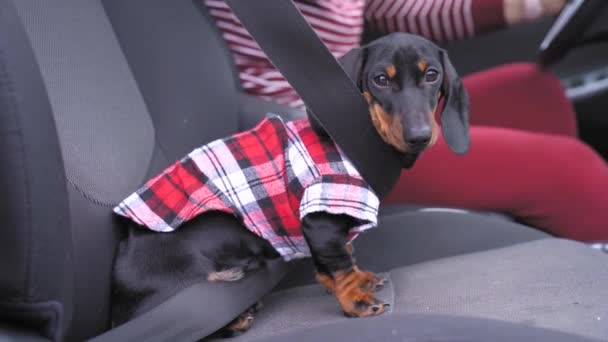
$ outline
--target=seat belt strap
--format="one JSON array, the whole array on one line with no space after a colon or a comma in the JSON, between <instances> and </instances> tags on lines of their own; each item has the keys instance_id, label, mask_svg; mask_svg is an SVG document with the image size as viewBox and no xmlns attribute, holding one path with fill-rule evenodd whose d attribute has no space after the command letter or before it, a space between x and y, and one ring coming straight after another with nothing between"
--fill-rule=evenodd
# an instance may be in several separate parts
<instances>
[{"instance_id":1,"label":"seat belt strap","mask_svg":"<svg viewBox=\"0 0 608 342\"><path fill-rule=\"evenodd\" d=\"M269 58L300 96L311 113L342 150L379 197L386 195L392 188L400 176L404 157L383 141L373 126L367 105L359 90L304 18L291 0L225 0L232 10Z\"/></svg>"}]
</instances>

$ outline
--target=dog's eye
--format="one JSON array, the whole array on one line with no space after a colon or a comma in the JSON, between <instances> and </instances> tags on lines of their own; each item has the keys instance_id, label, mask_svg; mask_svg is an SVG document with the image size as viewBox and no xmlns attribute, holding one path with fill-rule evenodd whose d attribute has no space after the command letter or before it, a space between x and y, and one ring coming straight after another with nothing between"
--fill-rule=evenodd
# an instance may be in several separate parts
<instances>
[{"instance_id":1,"label":"dog's eye","mask_svg":"<svg viewBox=\"0 0 608 342\"><path fill-rule=\"evenodd\" d=\"M439 74L439 73L437 70L433 69L428 69L425 74L425 81L431 83L437 81Z\"/></svg>"},{"instance_id":2,"label":"dog's eye","mask_svg":"<svg viewBox=\"0 0 608 342\"><path fill-rule=\"evenodd\" d=\"M377 76L373 78L373 80L376 85L380 87L388 87L389 85L389 79L386 75L382 74Z\"/></svg>"}]
</instances>

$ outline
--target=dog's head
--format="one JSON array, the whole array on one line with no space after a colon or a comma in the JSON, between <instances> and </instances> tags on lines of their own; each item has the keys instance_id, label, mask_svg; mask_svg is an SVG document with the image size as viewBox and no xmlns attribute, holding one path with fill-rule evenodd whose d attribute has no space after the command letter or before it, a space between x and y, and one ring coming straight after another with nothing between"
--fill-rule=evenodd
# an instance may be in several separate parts
<instances>
[{"instance_id":1,"label":"dog's head","mask_svg":"<svg viewBox=\"0 0 608 342\"><path fill-rule=\"evenodd\" d=\"M449 147L456 153L461 154L469 150L469 110L468 97L460 79L450 61L446 52L433 43L421 37L403 33L395 33L374 41L368 45L354 49L339 59L343 68L358 87L368 103L373 124L383 140L404 154L417 154L435 143L438 135L438 126L433 116L441 97L444 101L441 119L443 135Z\"/></svg>"}]
</instances>

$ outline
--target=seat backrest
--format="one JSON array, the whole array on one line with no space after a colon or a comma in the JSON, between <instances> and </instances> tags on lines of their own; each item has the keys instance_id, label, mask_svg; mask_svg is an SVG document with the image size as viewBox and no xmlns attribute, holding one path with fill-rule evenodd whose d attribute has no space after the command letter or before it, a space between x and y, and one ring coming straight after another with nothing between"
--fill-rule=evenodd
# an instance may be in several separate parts
<instances>
[{"instance_id":1,"label":"seat backrest","mask_svg":"<svg viewBox=\"0 0 608 342\"><path fill-rule=\"evenodd\" d=\"M3 318L26 319L42 333L56 339L79 340L99 334L109 327L110 283L114 252L121 233L110 209L149 177L197 146L237 130L239 89L231 60L222 40L196 0L118 0L98 1L62 0L48 1L26 0L0 0L0 138L1 184L7 193L0 201L6 225L0 232L0 311Z\"/></svg>"},{"instance_id":2,"label":"seat backrest","mask_svg":"<svg viewBox=\"0 0 608 342\"><path fill-rule=\"evenodd\" d=\"M0 230L0 321L28 321L29 327L43 335L57 339L61 336L62 324L72 316L73 258L70 231L69 207L65 173L51 108L39 70L27 38L12 2L0 0L0 184L4 193L0 198L0 214L3 220L3 226Z\"/></svg>"}]
</instances>

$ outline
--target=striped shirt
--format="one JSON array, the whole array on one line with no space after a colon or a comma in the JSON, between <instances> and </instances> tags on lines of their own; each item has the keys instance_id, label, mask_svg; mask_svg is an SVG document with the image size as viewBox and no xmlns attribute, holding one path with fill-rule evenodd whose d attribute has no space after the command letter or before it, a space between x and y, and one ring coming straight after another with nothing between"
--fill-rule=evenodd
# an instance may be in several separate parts
<instances>
[{"instance_id":1,"label":"striped shirt","mask_svg":"<svg viewBox=\"0 0 608 342\"><path fill-rule=\"evenodd\" d=\"M436 41L449 41L467 38L479 32L504 25L503 10L503 0L295 0L294 3L321 39L336 58L340 57L361 44L361 36L366 21L372 29L381 32L408 32L421 35ZM258 45L240 23L223 0L203 0L220 30L231 51L238 69L241 83L247 93L293 107L303 107L303 102L289 84L270 62Z\"/></svg>"}]
</instances>

